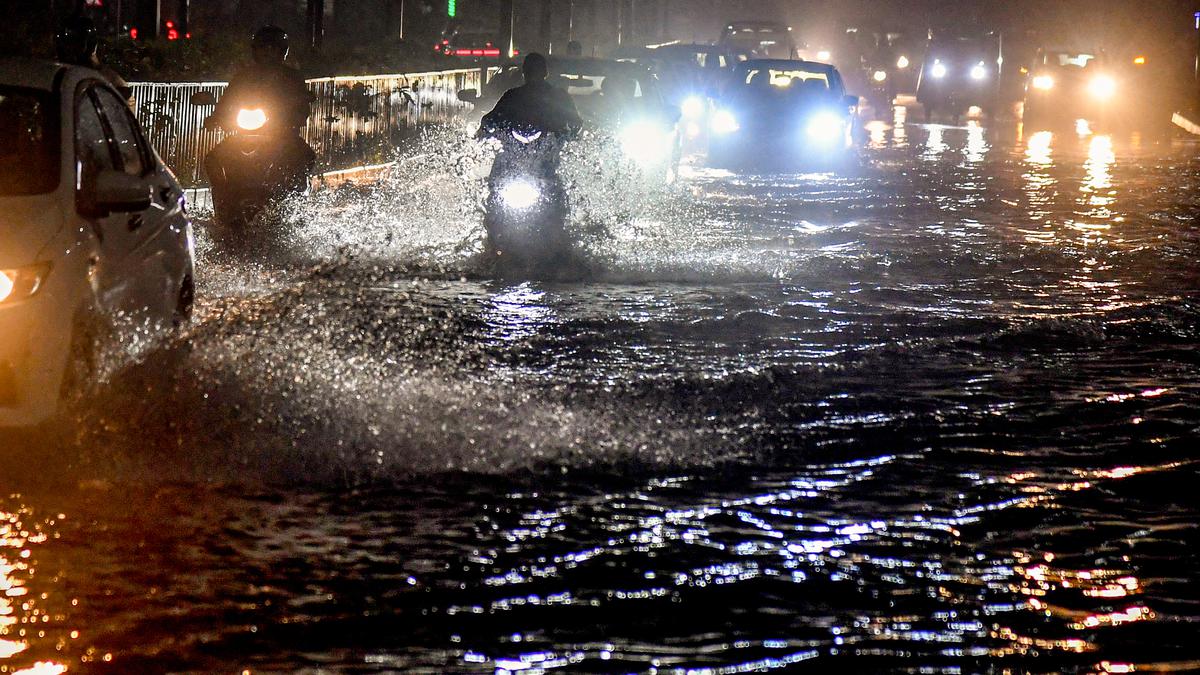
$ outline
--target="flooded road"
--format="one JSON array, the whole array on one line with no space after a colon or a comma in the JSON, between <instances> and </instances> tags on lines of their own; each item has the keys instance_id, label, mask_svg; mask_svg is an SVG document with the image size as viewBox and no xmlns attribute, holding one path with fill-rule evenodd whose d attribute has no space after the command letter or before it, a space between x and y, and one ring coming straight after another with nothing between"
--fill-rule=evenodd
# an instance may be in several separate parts
<instances>
[{"instance_id":1,"label":"flooded road","mask_svg":"<svg viewBox=\"0 0 1200 675\"><path fill-rule=\"evenodd\" d=\"M1195 505L1200 319L1200 145L1176 139L903 124L872 124L863 169L852 173L752 176L698 169L670 190L614 201L626 187L577 155L567 166L586 266L566 281L499 281L482 258L478 157L466 140L445 140L446 153L403 161L400 180L372 192L326 194L305 207L290 254L256 265L208 252L195 324L165 343L128 343L99 402L79 411L80 429L65 447L7 452L0 523L0 669L7 672L755 672L764 670L958 672L1120 672L1200 668L1200 510Z\"/></svg>"}]
</instances>

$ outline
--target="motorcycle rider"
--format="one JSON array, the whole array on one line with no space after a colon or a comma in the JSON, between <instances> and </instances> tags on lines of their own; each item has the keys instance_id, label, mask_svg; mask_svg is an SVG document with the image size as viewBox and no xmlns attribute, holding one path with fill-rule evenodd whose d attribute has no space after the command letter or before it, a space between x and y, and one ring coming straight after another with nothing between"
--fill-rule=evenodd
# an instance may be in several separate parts
<instances>
[{"instance_id":1,"label":"motorcycle rider","mask_svg":"<svg viewBox=\"0 0 1200 675\"><path fill-rule=\"evenodd\" d=\"M525 84L507 91L492 110L482 119L481 136L501 130L513 128L535 130L548 134L572 135L582 127L583 122L573 101L567 92L554 86L547 81L549 73L547 60L542 54L530 53L524 60L522 68Z\"/></svg>"},{"instance_id":2,"label":"motorcycle rider","mask_svg":"<svg viewBox=\"0 0 1200 675\"><path fill-rule=\"evenodd\" d=\"M235 74L218 102L213 113L205 122L205 128L219 128L229 131L237 131L239 112L246 109L260 109L266 113L267 122L256 134L269 136L276 145L280 166L295 167L295 175L288 178L296 189L306 189L308 177L315 162L315 154L299 134L309 119L313 97L300 73L285 64L290 45L287 33L277 26L269 25L258 30L253 36L251 45L252 63ZM213 185L223 179L219 167L225 164L220 145L205 160L207 173Z\"/></svg>"},{"instance_id":3,"label":"motorcycle rider","mask_svg":"<svg viewBox=\"0 0 1200 675\"><path fill-rule=\"evenodd\" d=\"M300 72L284 64L290 48L288 33L276 26L266 26L255 32L251 44L252 63L234 75L217 105L216 110L206 123L210 127L217 126L230 130L237 128L236 119L238 113L244 106L262 107L269 111L271 126L277 131L297 131L306 126L313 98Z\"/></svg>"},{"instance_id":4,"label":"motorcycle rider","mask_svg":"<svg viewBox=\"0 0 1200 675\"><path fill-rule=\"evenodd\" d=\"M135 107L132 89L126 80L115 70L101 61L98 54L99 46L98 30L94 22L86 16L77 15L63 24L55 36L55 47L57 59L62 63L90 68L99 72L117 91L127 102L131 109Z\"/></svg>"},{"instance_id":5,"label":"motorcycle rider","mask_svg":"<svg viewBox=\"0 0 1200 675\"><path fill-rule=\"evenodd\" d=\"M507 91L491 112L483 117L479 137L497 137L503 150L496 157L488 180L489 195L484 224L488 234L488 245L502 263L519 269L546 264L558 265L571 246L564 227L568 206L566 190L558 175L561 141L571 137L581 129L583 122L569 93L548 83L548 65L545 57L535 53L527 56L523 63L524 85ZM540 207L535 222L512 228L522 218L503 206L505 184L522 183L528 188L531 181L538 185Z\"/></svg>"}]
</instances>

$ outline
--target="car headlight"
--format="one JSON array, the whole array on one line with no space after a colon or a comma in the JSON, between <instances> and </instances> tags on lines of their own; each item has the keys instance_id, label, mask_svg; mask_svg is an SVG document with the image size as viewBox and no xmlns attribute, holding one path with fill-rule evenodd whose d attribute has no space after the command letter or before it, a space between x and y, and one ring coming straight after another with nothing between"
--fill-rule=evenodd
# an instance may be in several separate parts
<instances>
[{"instance_id":1,"label":"car headlight","mask_svg":"<svg viewBox=\"0 0 1200 675\"><path fill-rule=\"evenodd\" d=\"M0 270L0 304L14 303L27 299L33 296L39 291L50 271L51 267L50 263L40 263L35 265L14 269Z\"/></svg>"},{"instance_id":2,"label":"car headlight","mask_svg":"<svg viewBox=\"0 0 1200 675\"><path fill-rule=\"evenodd\" d=\"M939 62L936 62L932 67L930 72L933 77L938 79L943 78L947 75L948 71L947 67L943 64Z\"/></svg>"},{"instance_id":3,"label":"car headlight","mask_svg":"<svg viewBox=\"0 0 1200 675\"><path fill-rule=\"evenodd\" d=\"M819 50L816 55L818 60L824 62L830 61L832 56L830 51L826 50Z\"/></svg>"},{"instance_id":4,"label":"car headlight","mask_svg":"<svg viewBox=\"0 0 1200 675\"><path fill-rule=\"evenodd\" d=\"M1036 89L1045 91L1053 88L1055 83L1054 78L1049 75L1038 75L1033 78L1032 83L1033 87Z\"/></svg>"},{"instance_id":5,"label":"car headlight","mask_svg":"<svg viewBox=\"0 0 1200 675\"><path fill-rule=\"evenodd\" d=\"M730 112L726 110L721 110L714 115L712 120L711 127L713 132L721 135L733 133L740 129L740 124L734 115Z\"/></svg>"},{"instance_id":6,"label":"car headlight","mask_svg":"<svg viewBox=\"0 0 1200 675\"><path fill-rule=\"evenodd\" d=\"M982 63L974 66L970 71L970 75L973 80L984 80L987 76L987 68Z\"/></svg>"},{"instance_id":7,"label":"car headlight","mask_svg":"<svg viewBox=\"0 0 1200 675\"><path fill-rule=\"evenodd\" d=\"M841 139L844 135L845 127L843 119L836 114L827 112L818 114L811 119L807 127L807 134L812 139L821 142L829 142Z\"/></svg>"},{"instance_id":8,"label":"car headlight","mask_svg":"<svg viewBox=\"0 0 1200 675\"><path fill-rule=\"evenodd\" d=\"M705 111L705 105L703 100L697 96L691 96L684 100L681 106L681 112L686 118L693 119L702 117Z\"/></svg>"},{"instance_id":9,"label":"car headlight","mask_svg":"<svg viewBox=\"0 0 1200 675\"><path fill-rule=\"evenodd\" d=\"M883 70L875 70L872 75L872 79L877 83L881 83L887 80L887 72Z\"/></svg>"},{"instance_id":10,"label":"car headlight","mask_svg":"<svg viewBox=\"0 0 1200 675\"><path fill-rule=\"evenodd\" d=\"M622 148L626 155L639 164L648 165L662 161L669 155L671 135L659 125L649 121L639 121L629 125L622 130L620 137Z\"/></svg>"},{"instance_id":11,"label":"car headlight","mask_svg":"<svg viewBox=\"0 0 1200 675\"><path fill-rule=\"evenodd\" d=\"M896 65L898 69L906 69L910 65L910 61L907 56L901 55L897 61Z\"/></svg>"},{"instance_id":12,"label":"car headlight","mask_svg":"<svg viewBox=\"0 0 1200 675\"><path fill-rule=\"evenodd\" d=\"M1089 82L1088 89L1092 96L1101 99L1107 99L1112 97L1116 92L1117 86L1116 82L1112 77L1105 75L1098 75Z\"/></svg>"},{"instance_id":13,"label":"car headlight","mask_svg":"<svg viewBox=\"0 0 1200 675\"><path fill-rule=\"evenodd\" d=\"M500 200L506 207L516 210L523 210L533 207L541 198L541 190L534 182L524 179L519 179L510 182L501 187L499 194Z\"/></svg>"},{"instance_id":14,"label":"car headlight","mask_svg":"<svg viewBox=\"0 0 1200 675\"><path fill-rule=\"evenodd\" d=\"M237 115L237 124L240 129L247 131L255 131L261 129L267 123L267 116L264 110L257 108L255 109L240 109Z\"/></svg>"}]
</instances>

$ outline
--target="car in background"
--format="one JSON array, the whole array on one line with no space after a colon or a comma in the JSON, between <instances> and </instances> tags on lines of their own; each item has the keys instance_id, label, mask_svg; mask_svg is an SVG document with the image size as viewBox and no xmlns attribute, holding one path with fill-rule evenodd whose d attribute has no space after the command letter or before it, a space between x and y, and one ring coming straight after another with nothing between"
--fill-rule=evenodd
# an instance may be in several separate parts
<instances>
[{"instance_id":1,"label":"car in background","mask_svg":"<svg viewBox=\"0 0 1200 675\"><path fill-rule=\"evenodd\" d=\"M731 80L717 99L710 123L709 163L715 166L786 166L805 165L836 166L854 157L858 97L847 95L841 75L833 65L801 60L751 60L738 65Z\"/></svg>"},{"instance_id":2,"label":"car in background","mask_svg":"<svg viewBox=\"0 0 1200 675\"><path fill-rule=\"evenodd\" d=\"M497 36L491 32L461 32L454 30L443 34L442 38L434 47L434 51L440 54L445 58L460 62L475 63L498 63L507 56L502 50Z\"/></svg>"},{"instance_id":3,"label":"car in background","mask_svg":"<svg viewBox=\"0 0 1200 675\"><path fill-rule=\"evenodd\" d=\"M1092 123L1103 123L1111 121L1122 85L1121 79L1113 66L1101 51L1082 51L1074 49L1044 48L1038 50L1027 74L1024 98L1023 123L1027 129L1074 125L1079 119Z\"/></svg>"},{"instance_id":4,"label":"car in background","mask_svg":"<svg viewBox=\"0 0 1200 675\"><path fill-rule=\"evenodd\" d=\"M797 46L793 37L792 28L779 22L765 21L739 21L727 24L718 44L726 48L748 52L757 58L767 58L790 59L797 55Z\"/></svg>"},{"instance_id":5,"label":"car in background","mask_svg":"<svg viewBox=\"0 0 1200 675\"><path fill-rule=\"evenodd\" d=\"M995 107L997 96L999 54L997 42L991 35L975 36L950 35L946 36L935 35L928 43L918 78L916 96L924 111L926 120L931 120L939 113L950 116L955 123L974 109L979 114L989 114Z\"/></svg>"},{"instance_id":6,"label":"car in background","mask_svg":"<svg viewBox=\"0 0 1200 675\"><path fill-rule=\"evenodd\" d=\"M194 296L194 249L192 228L179 184L148 143L124 98L97 72L41 60L5 58L0 60L0 334L0 428L33 428L54 418L65 400L88 391L95 381L104 336L168 327L189 317Z\"/></svg>"},{"instance_id":7,"label":"car in background","mask_svg":"<svg viewBox=\"0 0 1200 675\"><path fill-rule=\"evenodd\" d=\"M844 50L856 57L852 65L856 68L851 76L851 64L838 60L838 64L856 90L863 92L877 116L886 117L890 115L895 99L899 96L913 94L917 88L918 74L924 51L924 39L918 39L911 34L897 30L851 27L846 30L846 42L854 47L856 51Z\"/></svg>"},{"instance_id":8,"label":"car in background","mask_svg":"<svg viewBox=\"0 0 1200 675\"><path fill-rule=\"evenodd\" d=\"M674 179L681 156L680 110L665 100L657 77L646 64L598 58L548 56L549 83L565 90L571 97L589 129L614 138L626 157L638 165L647 176ZM475 113L480 116L491 110L506 91L521 85L524 81L520 65L513 64L506 67L489 81L482 92L467 90L459 92L459 100L475 104ZM618 90L628 90L628 97L615 95Z\"/></svg>"},{"instance_id":9,"label":"car in background","mask_svg":"<svg viewBox=\"0 0 1200 675\"><path fill-rule=\"evenodd\" d=\"M688 43L670 43L662 45L622 50L617 53L617 60L634 62L648 66L658 78L666 101L680 109L683 119L683 132L686 139L696 142L704 136L709 110L709 99L729 77L736 65L752 57L748 52L715 45Z\"/></svg>"}]
</instances>

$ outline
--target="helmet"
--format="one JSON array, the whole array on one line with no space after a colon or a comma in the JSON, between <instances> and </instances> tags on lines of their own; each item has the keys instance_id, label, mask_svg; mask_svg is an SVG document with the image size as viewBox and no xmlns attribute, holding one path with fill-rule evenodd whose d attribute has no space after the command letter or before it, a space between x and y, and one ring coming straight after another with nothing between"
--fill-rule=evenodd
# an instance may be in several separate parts
<instances>
[{"instance_id":1,"label":"helmet","mask_svg":"<svg viewBox=\"0 0 1200 675\"><path fill-rule=\"evenodd\" d=\"M55 37L55 44L58 61L76 65L92 65L92 57L96 52L99 42L97 28L92 20L83 16L78 16L67 21L60 29Z\"/></svg>"},{"instance_id":2,"label":"helmet","mask_svg":"<svg viewBox=\"0 0 1200 675\"><path fill-rule=\"evenodd\" d=\"M281 27L269 25L259 29L252 37L251 46L252 50L256 56L260 54L269 55L280 60L286 59L289 49L289 40L288 35Z\"/></svg>"}]
</instances>

